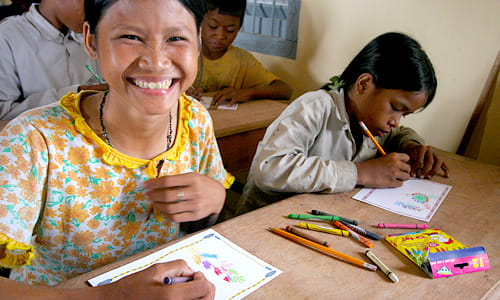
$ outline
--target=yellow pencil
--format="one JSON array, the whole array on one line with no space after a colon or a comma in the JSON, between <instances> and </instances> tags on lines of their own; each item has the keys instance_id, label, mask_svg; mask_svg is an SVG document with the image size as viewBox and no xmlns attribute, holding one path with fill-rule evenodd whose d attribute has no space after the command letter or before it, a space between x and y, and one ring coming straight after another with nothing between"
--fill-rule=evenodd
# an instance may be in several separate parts
<instances>
[{"instance_id":1,"label":"yellow pencil","mask_svg":"<svg viewBox=\"0 0 500 300\"><path fill-rule=\"evenodd\" d=\"M303 238L278 228L269 228L269 230L288 239L292 240L304 246L311 248L320 252L334 257L345 261L368 269L372 271L376 271L377 267L373 265L361 260L342 253Z\"/></svg>"},{"instance_id":2,"label":"yellow pencil","mask_svg":"<svg viewBox=\"0 0 500 300\"><path fill-rule=\"evenodd\" d=\"M323 226L317 225L301 222L300 224L299 222L299 227L311 230L328 233L336 235L347 236L349 236L349 232L344 230L333 228L328 228Z\"/></svg>"},{"instance_id":3,"label":"yellow pencil","mask_svg":"<svg viewBox=\"0 0 500 300\"><path fill-rule=\"evenodd\" d=\"M373 142L379 151L382 155L386 155L385 151L383 149L371 133L367 127L363 122L364 121L360 121L359 123L361 127L365 133Z\"/></svg>"}]
</instances>

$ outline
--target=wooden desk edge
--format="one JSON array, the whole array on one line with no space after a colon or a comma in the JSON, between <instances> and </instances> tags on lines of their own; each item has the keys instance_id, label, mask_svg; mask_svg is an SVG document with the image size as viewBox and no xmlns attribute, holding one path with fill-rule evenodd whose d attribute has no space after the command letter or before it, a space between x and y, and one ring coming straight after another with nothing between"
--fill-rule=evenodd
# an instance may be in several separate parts
<instances>
[{"instance_id":1,"label":"wooden desk edge","mask_svg":"<svg viewBox=\"0 0 500 300\"><path fill-rule=\"evenodd\" d=\"M216 137L218 138L258 129L265 128L273 122L283 111L289 105L278 100L270 100L264 99L262 100L254 100L240 104L240 105L236 111L232 111L212 109L208 110L214 122L214 129ZM252 112L257 112L257 118L253 119L246 118L244 123L242 120ZM235 117L235 123L230 121Z\"/></svg>"}]
</instances>

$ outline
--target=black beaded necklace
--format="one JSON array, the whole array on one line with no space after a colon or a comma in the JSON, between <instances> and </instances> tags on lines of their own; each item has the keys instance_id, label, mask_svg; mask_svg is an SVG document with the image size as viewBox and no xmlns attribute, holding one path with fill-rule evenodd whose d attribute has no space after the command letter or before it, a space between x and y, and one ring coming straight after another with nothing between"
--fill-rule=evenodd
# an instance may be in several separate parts
<instances>
[{"instance_id":1,"label":"black beaded necklace","mask_svg":"<svg viewBox=\"0 0 500 300\"><path fill-rule=\"evenodd\" d=\"M110 141L103 119L103 108L109 91L106 91L103 96L100 104L99 115L100 122L102 130L102 134L104 137L107 143L110 147L113 147ZM170 110L169 115L169 126L167 138L167 150L170 149L172 142L172 132L173 134L172 125L172 114Z\"/></svg>"}]
</instances>

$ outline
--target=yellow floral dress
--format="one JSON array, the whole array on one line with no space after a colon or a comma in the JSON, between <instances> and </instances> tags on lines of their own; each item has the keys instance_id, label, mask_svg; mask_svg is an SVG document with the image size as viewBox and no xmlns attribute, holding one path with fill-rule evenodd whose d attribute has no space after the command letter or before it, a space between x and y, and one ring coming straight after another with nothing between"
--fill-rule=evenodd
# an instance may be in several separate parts
<instances>
[{"instance_id":1,"label":"yellow floral dress","mask_svg":"<svg viewBox=\"0 0 500 300\"><path fill-rule=\"evenodd\" d=\"M29 111L9 123L0 133L0 247L5 247L7 256L0 258L0 266L12 268L10 278L30 284L54 285L62 281L122 258L165 243L178 237L179 225L166 218L155 218L152 206L142 187L143 182L158 175L156 167L161 160L165 160L160 176L197 172L214 178L228 188L234 179L224 168L215 138L211 119L205 107L183 95L179 100L179 115L175 140L171 149L151 160L139 159L124 155L110 147L93 132L82 117L79 107L81 97L95 92L85 91L78 94L71 92L56 103Z\"/></svg>"}]
</instances>

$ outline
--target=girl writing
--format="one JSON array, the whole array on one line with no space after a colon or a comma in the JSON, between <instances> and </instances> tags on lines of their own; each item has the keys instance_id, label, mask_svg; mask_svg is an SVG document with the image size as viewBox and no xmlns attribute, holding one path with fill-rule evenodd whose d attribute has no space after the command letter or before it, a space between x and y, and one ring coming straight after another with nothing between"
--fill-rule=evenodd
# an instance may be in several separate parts
<instances>
[{"instance_id":1,"label":"girl writing","mask_svg":"<svg viewBox=\"0 0 500 300\"><path fill-rule=\"evenodd\" d=\"M412 129L398 125L402 117L424 108L434 99L437 82L432 65L428 57L416 41L401 33L386 33L372 40L351 62L339 78L317 91L307 93L292 102L276 121L269 126L253 160L243 195L244 200L237 213L241 213L268 204L296 193L331 193L349 191L357 185L369 187L397 187L411 177L432 178L441 168L448 177L448 167ZM377 156L377 150L370 139L364 135L359 122L364 122L389 155Z\"/></svg>"}]
</instances>

